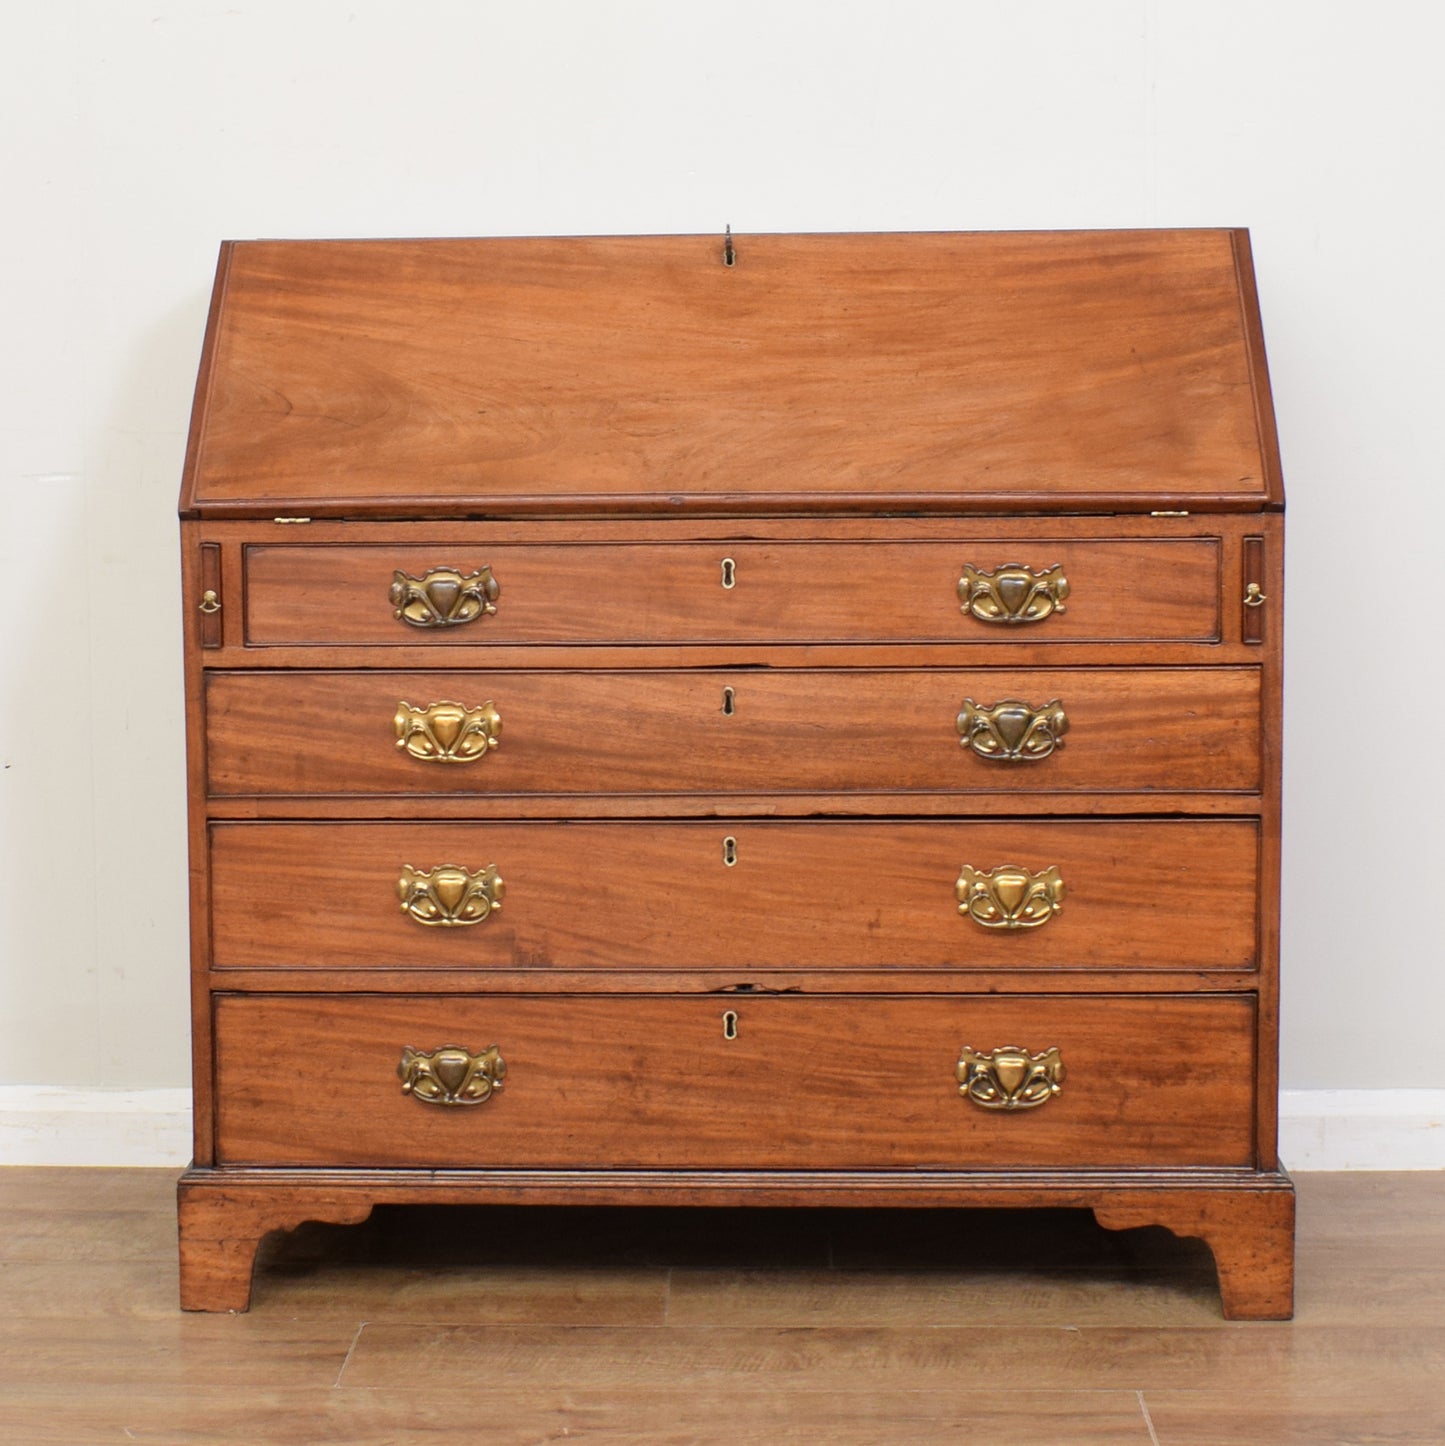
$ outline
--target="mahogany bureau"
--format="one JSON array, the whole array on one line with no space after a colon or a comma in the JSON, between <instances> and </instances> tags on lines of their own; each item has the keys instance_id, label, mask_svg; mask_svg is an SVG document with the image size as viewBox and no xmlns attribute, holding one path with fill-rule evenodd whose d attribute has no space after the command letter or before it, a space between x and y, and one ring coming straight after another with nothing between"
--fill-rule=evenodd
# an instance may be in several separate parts
<instances>
[{"instance_id":1,"label":"mahogany bureau","mask_svg":"<svg viewBox=\"0 0 1445 1446\"><path fill-rule=\"evenodd\" d=\"M1088 1207L1110 1228L1159 1223L1213 1248L1226 1316L1274 1318L1292 1311L1293 1192L1275 1157L1282 488L1246 233L1206 231L228 243L222 247L181 494L191 803L195 1160L179 1186L183 1306L244 1310L259 1237L306 1220L359 1221L379 1202Z\"/></svg>"}]
</instances>

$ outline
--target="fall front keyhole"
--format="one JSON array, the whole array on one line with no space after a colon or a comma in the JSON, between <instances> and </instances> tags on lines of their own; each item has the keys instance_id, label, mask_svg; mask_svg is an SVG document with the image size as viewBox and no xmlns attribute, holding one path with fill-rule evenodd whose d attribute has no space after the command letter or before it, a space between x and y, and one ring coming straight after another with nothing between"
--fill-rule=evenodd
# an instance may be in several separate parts
<instances>
[{"instance_id":1,"label":"fall front keyhole","mask_svg":"<svg viewBox=\"0 0 1445 1446\"><path fill-rule=\"evenodd\" d=\"M722 855L725 866L734 867L737 861L737 842L734 836L727 836L723 841Z\"/></svg>"},{"instance_id":2,"label":"fall front keyhole","mask_svg":"<svg viewBox=\"0 0 1445 1446\"><path fill-rule=\"evenodd\" d=\"M728 1040L736 1040L738 1033L739 1015L734 1011L728 1010L722 1015L723 1033L724 1038Z\"/></svg>"}]
</instances>

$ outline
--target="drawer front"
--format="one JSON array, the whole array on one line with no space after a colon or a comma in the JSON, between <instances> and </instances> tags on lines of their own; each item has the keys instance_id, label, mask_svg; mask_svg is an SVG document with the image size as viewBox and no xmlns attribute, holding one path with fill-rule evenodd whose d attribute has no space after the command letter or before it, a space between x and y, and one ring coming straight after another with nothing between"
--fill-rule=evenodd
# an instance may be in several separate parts
<instances>
[{"instance_id":1,"label":"drawer front","mask_svg":"<svg viewBox=\"0 0 1445 1446\"><path fill-rule=\"evenodd\" d=\"M218 1144L221 1164L444 1167L684 1167L765 1168L1251 1165L1254 1005L1240 996L914 998L910 999L533 997L221 996L216 1002ZM456 1047L473 1058L414 1060L411 1094L404 1093L398 1067L407 1048L428 1055ZM476 1095L472 1103L425 1102L427 1094ZM994 1054L1007 1046L1030 1056L1023 1064ZM962 1076L987 1105L961 1093Z\"/></svg>"},{"instance_id":2,"label":"drawer front","mask_svg":"<svg viewBox=\"0 0 1445 1446\"><path fill-rule=\"evenodd\" d=\"M1250 820L797 822L719 820L705 823L220 823L211 825L213 950L216 968L733 968L759 966L828 969L909 967L986 968L1239 969L1256 960L1258 829ZM966 866L982 875L1010 865L1035 877L1030 884L974 877L965 887L972 913L961 913L959 887ZM496 892L490 868L506 886L501 909L487 907ZM989 887L1005 922L979 922L990 916ZM1053 879L1061 879L1065 897L1055 913ZM399 903L404 880L412 911Z\"/></svg>"},{"instance_id":3,"label":"drawer front","mask_svg":"<svg viewBox=\"0 0 1445 1446\"><path fill-rule=\"evenodd\" d=\"M991 793L1053 791L1253 791L1260 783L1260 687L1256 668L1104 670L835 671L316 673L219 673L206 684L208 778L212 795L473 795L605 793L814 792L919 790Z\"/></svg>"},{"instance_id":4,"label":"drawer front","mask_svg":"<svg viewBox=\"0 0 1445 1446\"><path fill-rule=\"evenodd\" d=\"M1220 543L1208 538L918 543L753 542L677 544L636 543L468 546L252 545L246 549L246 641L252 645L476 646L562 643L887 642L1216 641L1220 632ZM966 576L969 607L962 606L959 586ZM1036 577L1004 573L1019 566Z\"/></svg>"}]
</instances>

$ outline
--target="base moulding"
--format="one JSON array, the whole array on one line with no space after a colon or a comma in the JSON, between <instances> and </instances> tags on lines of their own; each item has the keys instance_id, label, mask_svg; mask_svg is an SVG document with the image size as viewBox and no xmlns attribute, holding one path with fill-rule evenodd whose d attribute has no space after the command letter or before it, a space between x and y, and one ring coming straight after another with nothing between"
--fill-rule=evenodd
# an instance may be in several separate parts
<instances>
[{"instance_id":1,"label":"base moulding","mask_svg":"<svg viewBox=\"0 0 1445 1446\"><path fill-rule=\"evenodd\" d=\"M189 1310L242 1311L249 1308L255 1252L265 1234L313 1220L340 1224L361 1223L377 1204L650 1205L1019 1208L1088 1208L1110 1230L1160 1224L1178 1235L1203 1239L1217 1262L1224 1315L1230 1319L1285 1319L1293 1313L1294 1188L1284 1172L1223 1171L990 1173L929 1171L809 1172L796 1171L516 1170L422 1172L229 1169L189 1169L177 1185L181 1244L181 1305Z\"/></svg>"}]
</instances>

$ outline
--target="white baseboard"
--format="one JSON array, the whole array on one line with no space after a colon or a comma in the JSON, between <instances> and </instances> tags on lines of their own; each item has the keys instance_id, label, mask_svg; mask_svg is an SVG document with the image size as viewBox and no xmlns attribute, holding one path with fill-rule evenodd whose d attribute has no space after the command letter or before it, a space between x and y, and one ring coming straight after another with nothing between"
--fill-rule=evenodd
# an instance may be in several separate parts
<instances>
[{"instance_id":1,"label":"white baseboard","mask_svg":"<svg viewBox=\"0 0 1445 1446\"><path fill-rule=\"evenodd\" d=\"M1379 1090L1284 1090L1280 1100L1280 1158L1292 1172L1364 1170L1445 1170L1445 1089L1383 1089Z\"/></svg>"},{"instance_id":2,"label":"white baseboard","mask_svg":"<svg viewBox=\"0 0 1445 1446\"><path fill-rule=\"evenodd\" d=\"M0 1086L0 1165L133 1166L187 1166L192 1156L190 1089L160 1089L133 1091L77 1090L44 1086Z\"/></svg>"},{"instance_id":3,"label":"white baseboard","mask_svg":"<svg viewBox=\"0 0 1445 1446\"><path fill-rule=\"evenodd\" d=\"M0 1086L0 1165L57 1165L185 1167L191 1156L190 1092L186 1090L88 1091L39 1086ZM1280 1156L1291 1171L1445 1169L1445 1090L1285 1090L1281 1095Z\"/></svg>"}]
</instances>

